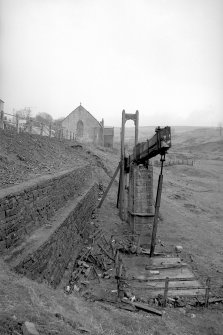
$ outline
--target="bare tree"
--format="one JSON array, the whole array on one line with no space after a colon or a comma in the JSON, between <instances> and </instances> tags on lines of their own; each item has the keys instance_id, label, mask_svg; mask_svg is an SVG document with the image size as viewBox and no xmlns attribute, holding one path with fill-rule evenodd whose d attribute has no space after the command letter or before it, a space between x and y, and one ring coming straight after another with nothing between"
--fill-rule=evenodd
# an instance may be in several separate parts
<instances>
[{"instance_id":1,"label":"bare tree","mask_svg":"<svg viewBox=\"0 0 223 335\"><path fill-rule=\"evenodd\" d=\"M26 107L20 110L16 111L15 115L22 119L26 119L26 120L30 118L32 112L30 107Z\"/></svg>"},{"instance_id":2,"label":"bare tree","mask_svg":"<svg viewBox=\"0 0 223 335\"><path fill-rule=\"evenodd\" d=\"M51 123L52 123L53 119L51 115L47 113L42 112L42 113L37 114L35 118L35 120L43 124L48 125Z\"/></svg>"},{"instance_id":3,"label":"bare tree","mask_svg":"<svg viewBox=\"0 0 223 335\"><path fill-rule=\"evenodd\" d=\"M53 121L54 126L57 127L59 126L60 127L62 122L64 119L64 117L61 117Z\"/></svg>"}]
</instances>

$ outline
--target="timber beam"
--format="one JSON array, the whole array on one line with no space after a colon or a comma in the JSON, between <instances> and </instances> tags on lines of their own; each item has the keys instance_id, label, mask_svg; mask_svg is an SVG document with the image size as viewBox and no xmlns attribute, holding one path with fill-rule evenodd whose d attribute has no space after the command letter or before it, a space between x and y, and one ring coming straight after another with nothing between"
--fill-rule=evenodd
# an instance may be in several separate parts
<instances>
[{"instance_id":1,"label":"timber beam","mask_svg":"<svg viewBox=\"0 0 223 335\"><path fill-rule=\"evenodd\" d=\"M125 171L128 172L130 167L131 163L143 164L144 163L151 158L154 157L159 154L164 155L171 146L171 128L168 126L164 128L157 127L155 131L156 133L153 137L145 142L142 142L136 145L133 150L133 154L126 158L125 159Z\"/></svg>"}]
</instances>

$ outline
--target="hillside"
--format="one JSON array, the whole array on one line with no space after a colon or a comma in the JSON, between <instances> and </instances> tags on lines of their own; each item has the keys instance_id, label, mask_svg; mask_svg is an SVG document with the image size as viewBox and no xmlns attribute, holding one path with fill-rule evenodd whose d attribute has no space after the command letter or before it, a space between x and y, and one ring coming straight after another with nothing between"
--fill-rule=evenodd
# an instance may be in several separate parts
<instances>
[{"instance_id":1,"label":"hillside","mask_svg":"<svg viewBox=\"0 0 223 335\"><path fill-rule=\"evenodd\" d=\"M166 308L162 317L144 312L132 312L117 308L114 304L102 302L111 292L111 286L107 292L99 284L82 291L74 291L70 294L65 293L63 285L55 290L43 283L39 284L11 271L5 262L0 260L1 271L0 276L0 334L22 334L21 325L26 320L34 322L40 335L62 335L83 334L98 335L183 335L187 334L202 335L221 335L223 327L223 303L212 304L208 309L184 305L180 308L174 308L171 304ZM167 158L172 160L190 158L195 160L195 165L175 165L165 167L160 219L158 229L158 250L173 254L176 245L182 245L183 251L181 256L188 263L203 284L207 277L211 277L211 290L214 297L223 297L222 277L223 273L222 252L223 217L222 204L222 189L223 184L222 173L223 163L222 140L212 129L189 129L191 130L180 129L174 135L172 148ZM94 173L94 177L106 187L119 161L118 151L91 147L72 141L59 141L54 138L41 137L37 135L21 134L0 131L0 188L6 188L41 175L50 174L91 163ZM93 222L102 229L107 237L117 234L123 239L128 227L120 220L116 207L117 183L114 183L101 209L95 213ZM159 167L154 167L154 195L156 190ZM151 127L151 136L155 130ZM149 130L145 127L145 134Z\"/></svg>"},{"instance_id":2,"label":"hillside","mask_svg":"<svg viewBox=\"0 0 223 335\"><path fill-rule=\"evenodd\" d=\"M101 160L99 159L98 154L104 157L106 163L106 152L101 149L97 149L90 146L83 145L74 141L65 140L61 141L55 138L50 138L43 136L35 135L31 135L27 133L16 134L15 132L5 131L0 131L0 184L1 188L20 183L23 181L31 179L44 174L50 174L75 167L81 166L92 161L93 166L102 166L110 176L112 173L112 167L105 168Z\"/></svg>"}]
</instances>

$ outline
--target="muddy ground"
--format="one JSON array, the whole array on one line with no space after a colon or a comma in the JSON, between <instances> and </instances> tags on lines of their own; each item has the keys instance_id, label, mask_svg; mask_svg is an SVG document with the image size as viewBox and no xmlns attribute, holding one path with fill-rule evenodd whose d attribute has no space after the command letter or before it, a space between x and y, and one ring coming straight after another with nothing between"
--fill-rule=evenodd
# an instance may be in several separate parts
<instances>
[{"instance_id":1,"label":"muddy ground","mask_svg":"<svg viewBox=\"0 0 223 335\"><path fill-rule=\"evenodd\" d=\"M223 163L222 140L213 132L203 131L184 134L173 139L175 142L168 159L189 158L194 160L194 165L176 165L165 167L164 172L164 181L161 205L161 214L158 229L158 238L163 244L158 246L165 252L173 252L175 245L182 245L183 249L182 257L187 261L201 281L205 281L207 277L211 277L211 290L215 296L223 296L223 245L222 241L223 231L223 179L222 175ZM48 287L30 281L11 272L1 261L0 290L1 334L21 334L21 323L25 320L33 321L41 334L80 334L84 332L83 327L89 334L197 334L218 335L223 334L223 315L222 304L212 306L208 309L198 308L175 309L167 307L162 318L142 312L135 313L118 309L111 305L101 303L85 301L78 292L73 293L67 297L62 288L55 291ZM95 176L106 186L119 160L119 153L97 148L90 148L68 141L62 141L24 134L18 135L0 132L0 181L2 189L42 174L51 173L82 164L90 160L95 168ZM103 206L97 215L96 219L99 225L105 230L106 234L121 234L128 228L120 221L116 207L117 183L114 184ZM159 168L154 166L154 188L159 174Z\"/></svg>"}]
</instances>

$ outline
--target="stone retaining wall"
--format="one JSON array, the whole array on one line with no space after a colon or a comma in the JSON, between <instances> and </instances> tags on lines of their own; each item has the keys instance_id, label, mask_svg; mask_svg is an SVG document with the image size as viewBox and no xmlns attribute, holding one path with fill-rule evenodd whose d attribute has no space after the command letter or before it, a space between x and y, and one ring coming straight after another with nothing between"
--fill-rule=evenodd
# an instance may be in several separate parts
<instances>
[{"instance_id":1,"label":"stone retaining wall","mask_svg":"<svg viewBox=\"0 0 223 335\"><path fill-rule=\"evenodd\" d=\"M66 201L80 195L80 191L83 186L88 184L92 177L91 169L89 165L70 171L62 172L52 176L44 176L0 191L0 251L4 251L8 249L16 246L22 242L26 236L31 234L32 232L45 223L54 215L57 210L65 205Z\"/></svg>"},{"instance_id":2,"label":"stone retaining wall","mask_svg":"<svg viewBox=\"0 0 223 335\"><path fill-rule=\"evenodd\" d=\"M70 262L74 262L80 250L83 246L83 241L82 236L83 232L87 230L93 211L95 208L98 201L98 187L95 183L81 198L59 226L41 246L31 254L25 257L14 269L18 272L25 275L31 279L40 281L46 281L55 288L58 286Z\"/></svg>"}]
</instances>

